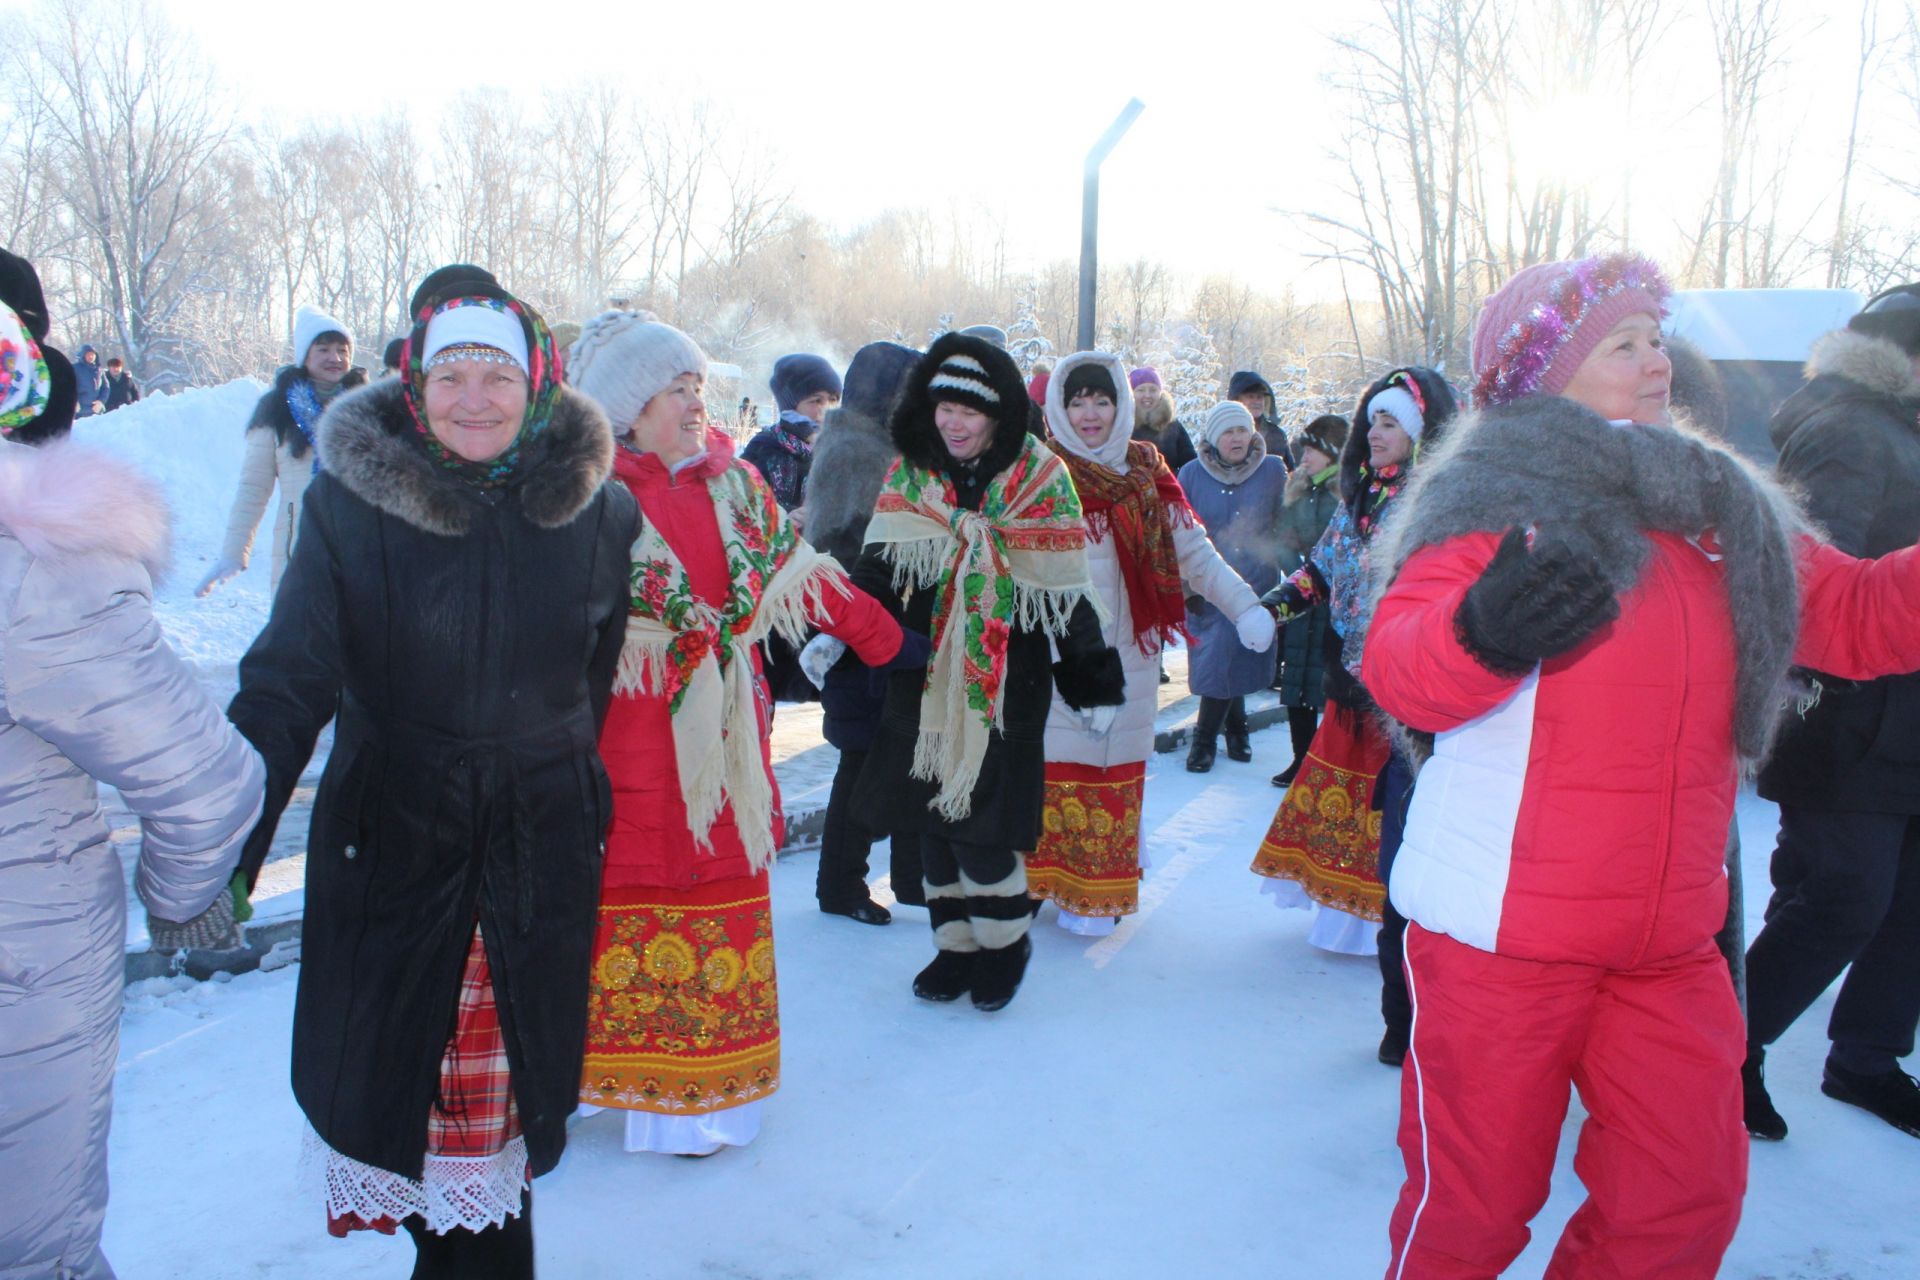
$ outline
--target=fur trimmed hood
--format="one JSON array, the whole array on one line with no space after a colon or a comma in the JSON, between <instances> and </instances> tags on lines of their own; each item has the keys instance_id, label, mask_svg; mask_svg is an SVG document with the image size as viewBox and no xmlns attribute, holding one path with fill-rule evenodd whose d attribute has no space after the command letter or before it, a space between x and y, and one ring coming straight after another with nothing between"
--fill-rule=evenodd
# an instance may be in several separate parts
<instances>
[{"instance_id":1,"label":"fur trimmed hood","mask_svg":"<svg viewBox=\"0 0 1920 1280\"><path fill-rule=\"evenodd\" d=\"M1916 376L1911 359L1893 342L1849 329L1841 329L1826 334L1815 343L1804 370L1808 381L1780 406L1769 425L1769 436L1776 449L1784 450L1790 438L1811 419L1851 402L1885 411L1912 430L1920 431L1920 376Z\"/></svg>"},{"instance_id":2,"label":"fur trimmed hood","mask_svg":"<svg viewBox=\"0 0 1920 1280\"><path fill-rule=\"evenodd\" d=\"M268 391L258 400L246 426L246 430L271 429L275 434L277 445L290 448L296 458L305 456L308 451L307 440L298 430L286 402L286 395L295 382L307 376L300 365L287 365L278 370ZM366 369L356 366L349 369L341 383L343 395L369 384Z\"/></svg>"},{"instance_id":3,"label":"fur trimmed hood","mask_svg":"<svg viewBox=\"0 0 1920 1280\"><path fill-rule=\"evenodd\" d=\"M1734 738L1743 763L1751 767L1766 757L1790 693L1789 666L1800 626L1794 540L1811 532L1789 493L1749 461L1685 426L1612 425L1574 400L1534 394L1460 417L1436 451L1424 459L1373 544L1374 606L1415 551L1467 534L1529 526L1596 559L1617 595L1635 587L1652 551L1645 534L1655 530L1694 539L1710 532L1723 562L1739 666Z\"/></svg>"},{"instance_id":4,"label":"fur trimmed hood","mask_svg":"<svg viewBox=\"0 0 1920 1280\"><path fill-rule=\"evenodd\" d=\"M1005 416L998 420L993 440L979 461L979 474L995 476L1012 464L1022 450L1031 415L1036 415L1016 364L1006 352L984 340L960 333L947 333L935 341L910 374L892 413L889 429L894 445L904 459L925 471L944 473L952 461L933 424L934 401L928 386L947 358L957 354L971 357L985 369Z\"/></svg>"},{"instance_id":5,"label":"fur trimmed hood","mask_svg":"<svg viewBox=\"0 0 1920 1280\"><path fill-rule=\"evenodd\" d=\"M155 579L162 575L170 558L170 512L158 484L106 451L62 439L36 447L0 440L0 529L14 537L35 557L48 560L102 552L140 562Z\"/></svg>"},{"instance_id":6,"label":"fur trimmed hood","mask_svg":"<svg viewBox=\"0 0 1920 1280\"><path fill-rule=\"evenodd\" d=\"M401 380L388 379L341 397L326 412L317 431L323 468L370 505L427 532L455 538L468 532L485 503L475 487L434 462L421 443L407 407ZM611 472L614 445L607 418L590 399L566 386L561 388L547 427L523 447L518 470L506 486L530 521L545 529L565 526L584 510Z\"/></svg>"}]
</instances>

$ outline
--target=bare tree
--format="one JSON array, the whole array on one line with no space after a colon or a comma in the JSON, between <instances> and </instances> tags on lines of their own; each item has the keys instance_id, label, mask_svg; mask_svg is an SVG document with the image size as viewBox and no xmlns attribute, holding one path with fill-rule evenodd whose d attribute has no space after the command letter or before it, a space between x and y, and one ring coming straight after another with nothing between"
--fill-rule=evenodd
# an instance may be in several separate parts
<instances>
[{"instance_id":1,"label":"bare tree","mask_svg":"<svg viewBox=\"0 0 1920 1280\"><path fill-rule=\"evenodd\" d=\"M1853 101L1837 199L1834 229L1830 246L1827 280L1828 287L1840 287L1850 278L1854 245L1848 218L1852 212L1849 201L1860 136L1861 110L1880 48L1878 0L1862 0Z\"/></svg>"},{"instance_id":2,"label":"bare tree","mask_svg":"<svg viewBox=\"0 0 1920 1280\"><path fill-rule=\"evenodd\" d=\"M124 0L104 7L87 0L56 0L27 37L39 73L33 80L44 107L58 185L90 252L76 262L99 281L106 322L133 370L145 383L165 387L182 379L185 370L167 344L168 327L196 278L208 270L221 239L220 184L212 163L228 139L232 116L207 89L212 78L199 56L146 0Z\"/></svg>"}]
</instances>

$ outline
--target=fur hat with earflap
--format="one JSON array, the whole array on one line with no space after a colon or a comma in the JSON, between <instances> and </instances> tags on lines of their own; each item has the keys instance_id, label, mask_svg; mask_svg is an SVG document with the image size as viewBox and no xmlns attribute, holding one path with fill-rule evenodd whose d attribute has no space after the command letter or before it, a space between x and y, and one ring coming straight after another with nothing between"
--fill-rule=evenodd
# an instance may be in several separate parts
<instances>
[{"instance_id":1,"label":"fur hat with earflap","mask_svg":"<svg viewBox=\"0 0 1920 1280\"><path fill-rule=\"evenodd\" d=\"M690 336L644 311L614 310L601 313L585 323L569 355L568 374L571 385L597 402L608 416L617 437L627 435L650 400L683 374L692 373L704 379L708 371L708 357Z\"/></svg>"},{"instance_id":2,"label":"fur hat with earflap","mask_svg":"<svg viewBox=\"0 0 1920 1280\"><path fill-rule=\"evenodd\" d=\"M923 470L937 472L946 469L951 458L937 431L934 419L935 406L943 401L967 405L993 418L996 424L994 437L976 467L986 475L995 475L1012 463L1021 451L1030 408L1025 387L1013 358L989 341L962 333L947 333L935 341L910 375L891 416L891 435L904 460Z\"/></svg>"}]
</instances>

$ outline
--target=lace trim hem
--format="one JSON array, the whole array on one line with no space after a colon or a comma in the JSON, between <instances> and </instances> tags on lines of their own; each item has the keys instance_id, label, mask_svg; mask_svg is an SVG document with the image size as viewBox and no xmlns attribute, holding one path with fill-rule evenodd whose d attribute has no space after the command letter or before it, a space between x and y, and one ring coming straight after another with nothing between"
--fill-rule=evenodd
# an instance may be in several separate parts
<instances>
[{"instance_id":1,"label":"lace trim hem","mask_svg":"<svg viewBox=\"0 0 1920 1280\"><path fill-rule=\"evenodd\" d=\"M334 1150L309 1127L301 1156L303 1180L319 1186L330 1218L358 1217L371 1224L384 1217L396 1222L418 1215L432 1233L443 1234L456 1228L478 1231L497 1226L520 1214L527 1183L527 1153L524 1137L514 1137L498 1153L477 1157L426 1155L422 1179L416 1180L353 1159Z\"/></svg>"}]
</instances>

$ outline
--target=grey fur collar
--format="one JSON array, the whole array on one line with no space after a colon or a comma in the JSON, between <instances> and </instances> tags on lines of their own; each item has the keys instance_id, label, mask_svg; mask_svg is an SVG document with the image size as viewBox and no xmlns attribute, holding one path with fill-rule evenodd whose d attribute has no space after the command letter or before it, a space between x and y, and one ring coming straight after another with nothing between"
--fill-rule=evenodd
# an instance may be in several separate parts
<instances>
[{"instance_id":1,"label":"grey fur collar","mask_svg":"<svg viewBox=\"0 0 1920 1280\"><path fill-rule=\"evenodd\" d=\"M325 412L317 432L323 467L353 493L375 507L431 534L462 537L485 507L477 489L434 462L422 446L397 379L387 379L341 397ZM562 528L583 511L611 472L613 441L606 418L590 399L563 386L546 430L524 447L516 477L506 485L529 520L544 528Z\"/></svg>"},{"instance_id":2,"label":"grey fur collar","mask_svg":"<svg viewBox=\"0 0 1920 1280\"><path fill-rule=\"evenodd\" d=\"M899 455L885 421L844 407L830 410L814 445L813 464L808 476L806 500L808 542L848 562L858 555L884 476Z\"/></svg>"},{"instance_id":3,"label":"grey fur collar","mask_svg":"<svg viewBox=\"0 0 1920 1280\"><path fill-rule=\"evenodd\" d=\"M1598 557L1619 594L1635 586L1650 554L1644 533L1653 529L1693 537L1711 528L1724 559L1739 669L1734 732L1737 751L1749 769L1765 759L1789 694L1788 671L1798 631L1798 593L1793 539L1809 529L1788 493L1732 451L1683 427L1613 426L1571 400L1534 395L1455 420L1446 440L1426 456L1373 545L1375 605L1414 551L1468 533L1531 525Z\"/></svg>"},{"instance_id":4,"label":"grey fur collar","mask_svg":"<svg viewBox=\"0 0 1920 1280\"><path fill-rule=\"evenodd\" d=\"M1895 344L1884 339L1842 328L1824 335L1814 344L1805 368L1807 378L1828 375L1847 379L1877 393L1905 400L1920 400L1920 376L1915 375L1911 359Z\"/></svg>"},{"instance_id":5,"label":"grey fur collar","mask_svg":"<svg viewBox=\"0 0 1920 1280\"><path fill-rule=\"evenodd\" d=\"M1220 456L1211 442L1204 442L1199 446L1196 455L1203 469L1217 482L1230 488L1240 485L1251 477L1268 455L1265 439L1255 432L1249 451L1239 464L1229 465Z\"/></svg>"}]
</instances>

